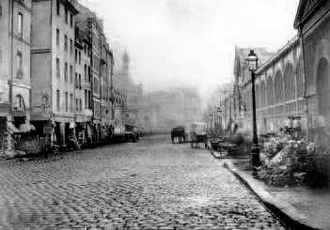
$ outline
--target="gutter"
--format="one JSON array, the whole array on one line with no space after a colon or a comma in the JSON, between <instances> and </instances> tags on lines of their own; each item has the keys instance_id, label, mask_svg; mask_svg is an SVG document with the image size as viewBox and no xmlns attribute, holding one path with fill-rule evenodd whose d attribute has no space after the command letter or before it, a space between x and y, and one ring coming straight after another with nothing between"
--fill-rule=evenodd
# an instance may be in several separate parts
<instances>
[{"instance_id":1,"label":"gutter","mask_svg":"<svg viewBox=\"0 0 330 230\"><path fill-rule=\"evenodd\" d=\"M283 47L272 57L260 67L257 69L256 74L260 74L268 67L282 57L280 56L282 55L299 42L298 36L296 35Z\"/></svg>"}]
</instances>

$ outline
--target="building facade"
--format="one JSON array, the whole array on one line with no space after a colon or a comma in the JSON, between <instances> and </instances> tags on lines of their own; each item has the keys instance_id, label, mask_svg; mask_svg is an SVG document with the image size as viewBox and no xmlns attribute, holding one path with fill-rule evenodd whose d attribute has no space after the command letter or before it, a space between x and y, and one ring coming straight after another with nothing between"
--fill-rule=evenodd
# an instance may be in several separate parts
<instances>
[{"instance_id":1,"label":"building facade","mask_svg":"<svg viewBox=\"0 0 330 230\"><path fill-rule=\"evenodd\" d=\"M124 127L124 114L125 110L127 107L127 95L121 91L115 88L113 90L113 108L114 106L113 115L113 125L116 127Z\"/></svg>"},{"instance_id":2,"label":"building facade","mask_svg":"<svg viewBox=\"0 0 330 230\"><path fill-rule=\"evenodd\" d=\"M115 110L113 88L113 74L114 62L113 53L104 34L103 23L95 14L81 4L77 3L76 6L79 12L76 16L76 24L79 29L88 39L90 46L90 65L91 91L92 126L92 130L96 133L94 136L97 142L106 137L106 133L108 133L110 128L113 124Z\"/></svg>"},{"instance_id":3,"label":"building facade","mask_svg":"<svg viewBox=\"0 0 330 230\"><path fill-rule=\"evenodd\" d=\"M248 69L247 63L246 61L250 48L243 48L235 47L234 73L234 83L232 91L233 96L231 104L233 108L233 110L230 117L231 121L243 125L249 129L253 126L250 125L252 120L252 110L251 79L251 75ZM259 65L261 65L267 61L274 53L269 52L264 48L253 48L259 59Z\"/></svg>"},{"instance_id":4,"label":"building facade","mask_svg":"<svg viewBox=\"0 0 330 230\"><path fill-rule=\"evenodd\" d=\"M91 61L91 45L87 36L83 33L76 26L75 37L75 72L74 76L75 88L74 102L75 106L75 114L76 134L79 140L81 140L84 144L88 143L89 134L87 130L91 126L92 122L93 113L92 108L92 84L91 69L90 65Z\"/></svg>"},{"instance_id":5,"label":"building facade","mask_svg":"<svg viewBox=\"0 0 330 230\"><path fill-rule=\"evenodd\" d=\"M301 49L298 38L296 36L291 40L275 54L260 52L260 49L253 49L257 54L260 63L256 72L255 87L255 94L257 118L257 128L259 134L270 132L279 132L282 127L286 126L289 118L293 118L298 119L300 124L304 125L306 122L304 111L304 82ZM248 69L246 61L236 61L239 59L246 60L249 49L244 52L244 58L239 57L235 59L235 77L237 84L235 92L240 94L235 96L237 102L235 110L240 116L236 117L235 122L247 130L252 130L252 91L251 74Z\"/></svg>"},{"instance_id":6,"label":"building facade","mask_svg":"<svg viewBox=\"0 0 330 230\"><path fill-rule=\"evenodd\" d=\"M31 69L32 97L32 114L31 119L41 134L55 134L51 136L58 145L65 145L68 141L69 134L75 126L75 80L74 76L75 72L75 55L74 51L75 33L75 16L78 12L72 2L67 0L56 0L46 1L32 0L32 28Z\"/></svg>"},{"instance_id":7,"label":"building facade","mask_svg":"<svg viewBox=\"0 0 330 230\"><path fill-rule=\"evenodd\" d=\"M31 0L22 1L14 0L5 0L0 2L0 58L0 131L0 142L3 143L6 127L6 126L15 127L19 129L22 124L30 125L30 102L31 98L30 63L31 39L30 33L31 27L31 20L32 6ZM10 143L10 149L12 144Z\"/></svg>"},{"instance_id":8,"label":"building facade","mask_svg":"<svg viewBox=\"0 0 330 230\"><path fill-rule=\"evenodd\" d=\"M305 79L304 89L306 101L306 112L308 119L308 127L312 129L322 127L330 127L330 81L329 77L330 71L330 13L330 2L323 0L315 0L311 1L301 0L299 4L294 26L298 30L299 40L302 49L304 72L304 81Z\"/></svg>"},{"instance_id":9,"label":"building facade","mask_svg":"<svg viewBox=\"0 0 330 230\"><path fill-rule=\"evenodd\" d=\"M297 37L295 37L290 41L263 65L257 70L256 88L256 96L257 118L259 132L277 132L288 124L288 119L293 118L298 119L300 124L305 128L304 99L304 83L302 70L301 49Z\"/></svg>"}]
</instances>

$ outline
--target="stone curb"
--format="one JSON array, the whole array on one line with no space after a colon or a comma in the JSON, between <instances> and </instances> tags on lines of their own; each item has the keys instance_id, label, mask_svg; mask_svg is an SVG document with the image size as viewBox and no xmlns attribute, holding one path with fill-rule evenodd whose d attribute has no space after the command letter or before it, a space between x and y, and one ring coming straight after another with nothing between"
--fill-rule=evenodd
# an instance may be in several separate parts
<instances>
[{"instance_id":1,"label":"stone curb","mask_svg":"<svg viewBox=\"0 0 330 230\"><path fill-rule=\"evenodd\" d=\"M224 166L236 177L251 191L255 194L262 203L276 216L288 227L291 229L312 230L316 230L321 228L313 226L308 222L306 217L295 208L293 206L278 199L273 196L262 187L256 179L252 178L252 176L245 172L239 170L234 166L230 160L224 160Z\"/></svg>"}]
</instances>

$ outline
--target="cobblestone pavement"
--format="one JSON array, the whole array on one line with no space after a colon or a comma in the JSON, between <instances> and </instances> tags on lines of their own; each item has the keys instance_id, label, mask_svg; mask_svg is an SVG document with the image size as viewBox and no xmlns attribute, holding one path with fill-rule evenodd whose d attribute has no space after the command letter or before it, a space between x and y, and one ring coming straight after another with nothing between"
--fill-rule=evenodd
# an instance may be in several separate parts
<instances>
[{"instance_id":1,"label":"cobblestone pavement","mask_svg":"<svg viewBox=\"0 0 330 230\"><path fill-rule=\"evenodd\" d=\"M145 138L137 143L129 143L109 146L69 153L49 159L40 159L29 161L15 160L0 162L0 229L6 229L285 229L259 202L254 195L243 186L205 150L197 149L192 150L188 144L171 144L169 140L159 137Z\"/></svg>"}]
</instances>

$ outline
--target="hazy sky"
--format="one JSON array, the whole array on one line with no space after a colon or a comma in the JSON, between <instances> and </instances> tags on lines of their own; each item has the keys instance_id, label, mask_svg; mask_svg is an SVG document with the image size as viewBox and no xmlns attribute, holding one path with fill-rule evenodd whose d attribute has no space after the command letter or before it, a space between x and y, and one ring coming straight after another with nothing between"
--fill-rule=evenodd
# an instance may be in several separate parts
<instances>
[{"instance_id":1,"label":"hazy sky","mask_svg":"<svg viewBox=\"0 0 330 230\"><path fill-rule=\"evenodd\" d=\"M84 4L92 9L104 20L105 32L111 45L114 47L115 55L118 55L118 51L127 50L131 58L131 74L135 81L143 83L145 90L152 90L165 89L171 86L178 86L187 85L198 86L201 92L207 92L210 87L229 81L233 78L233 71L234 49L235 45L242 47L256 46L269 48L270 51L275 51L284 45L296 33L293 28L293 22L299 0L80 0Z\"/></svg>"}]
</instances>

